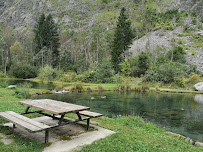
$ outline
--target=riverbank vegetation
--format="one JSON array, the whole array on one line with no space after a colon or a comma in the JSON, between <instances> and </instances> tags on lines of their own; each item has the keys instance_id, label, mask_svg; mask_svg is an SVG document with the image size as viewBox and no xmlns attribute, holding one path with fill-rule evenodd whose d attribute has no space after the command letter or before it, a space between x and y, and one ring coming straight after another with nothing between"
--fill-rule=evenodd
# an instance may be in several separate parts
<instances>
[{"instance_id":1,"label":"riverbank vegetation","mask_svg":"<svg viewBox=\"0 0 203 152\"><path fill-rule=\"evenodd\" d=\"M145 122L142 118L136 117L125 117L113 118L115 119L109 118L104 117L102 118L97 118L95 123L100 126L105 128L110 129L116 132L116 134L96 142L91 145L84 148L80 151L113 151L111 150L118 151L185 151L192 152L194 151L199 152L203 150L202 148L198 148L191 145L185 141L180 139L175 138L165 134L163 129L159 129L150 123ZM42 151L45 145L33 140L23 138L19 135L14 135L13 130L6 127L0 127L0 133L6 134L9 138L14 139L13 143L9 145L4 145L0 140L0 147L1 151L13 151L18 152L25 151L34 152L38 152ZM16 91L4 88L0 88L0 111L7 111L9 110L17 112L22 112L26 108L21 105L17 102L24 99L22 98L20 99L13 95ZM4 119L0 118L0 123L5 123L6 121Z\"/></svg>"}]
</instances>

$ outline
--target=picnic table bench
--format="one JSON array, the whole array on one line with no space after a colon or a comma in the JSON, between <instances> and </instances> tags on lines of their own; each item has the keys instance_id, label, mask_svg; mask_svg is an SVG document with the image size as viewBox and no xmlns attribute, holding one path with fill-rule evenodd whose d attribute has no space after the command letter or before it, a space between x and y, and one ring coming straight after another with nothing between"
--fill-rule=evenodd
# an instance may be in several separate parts
<instances>
[{"instance_id":1,"label":"picnic table bench","mask_svg":"<svg viewBox=\"0 0 203 152\"><path fill-rule=\"evenodd\" d=\"M1 116L9 121L13 123L13 126L15 129L16 125L20 126L33 133L36 132L45 131L45 143L48 143L49 134L49 130L60 126L78 122L81 121L87 120L87 130L89 130L90 119L92 118L96 118L101 116L103 115L95 112L86 111L90 109L89 107L81 106L74 104L67 103L59 101L48 99L37 99L39 100L34 100L20 101L19 103L27 106L27 108L24 112L19 114L12 111L0 112L0 116ZM58 120L58 124L50 126L26 117L22 115L30 114L32 113L36 113L53 118ZM66 122L64 118L67 113L76 113L79 119L71 122ZM32 107L39 110L37 111L30 111L28 110ZM86 118L82 118L81 116L86 116Z\"/></svg>"}]
</instances>

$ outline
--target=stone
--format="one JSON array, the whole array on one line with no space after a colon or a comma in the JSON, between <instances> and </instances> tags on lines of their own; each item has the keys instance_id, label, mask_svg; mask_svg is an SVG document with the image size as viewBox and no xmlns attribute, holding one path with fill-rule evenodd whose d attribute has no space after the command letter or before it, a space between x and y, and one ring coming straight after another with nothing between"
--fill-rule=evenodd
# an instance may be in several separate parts
<instances>
[{"instance_id":1,"label":"stone","mask_svg":"<svg viewBox=\"0 0 203 152\"><path fill-rule=\"evenodd\" d=\"M195 142L194 146L195 145L197 147L203 147L203 143L199 142Z\"/></svg>"},{"instance_id":2,"label":"stone","mask_svg":"<svg viewBox=\"0 0 203 152\"><path fill-rule=\"evenodd\" d=\"M196 91L203 91L203 82L200 82L196 84L192 87L194 87Z\"/></svg>"},{"instance_id":3,"label":"stone","mask_svg":"<svg viewBox=\"0 0 203 152\"><path fill-rule=\"evenodd\" d=\"M18 87L15 85L11 85L7 87L10 89L12 89Z\"/></svg>"},{"instance_id":4,"label":"stone","mask_svg":"<svg viewBox=\"0 0 203 152\"><path fill-rule=\"evenodd\" d=\"M92 97L89 99L93 100L96 98Z\"/></svg>"},{"instance_id":5,"label":"stone","mask_svg":"<svg viewBox=\"0 0 203 152\"><path fill-rule=\"evenodd\" d=\"M58 94L69 93L71 91L61 90L53 90L53 93Z\"/></svg>"}]
</instances>

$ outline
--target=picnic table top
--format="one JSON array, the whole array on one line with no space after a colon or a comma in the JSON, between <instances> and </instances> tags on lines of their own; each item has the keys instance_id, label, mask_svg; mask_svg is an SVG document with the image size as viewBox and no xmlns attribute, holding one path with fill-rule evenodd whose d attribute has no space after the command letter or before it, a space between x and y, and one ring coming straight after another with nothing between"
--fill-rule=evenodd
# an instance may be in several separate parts
<instances>
[{"instance_id":1,"label":"picnic table top","mask_svg":"<svg viewBox=\"0 0 203 152\"><path fill-rule=\"evenodd\" d=\"M74 113L85 110L89 110L90 108L91 107L82 106L74 104L68 103L63 102L49 99L37 99L35 100L29 100L23 101L19 101L20 104L25 105L29 107L32 107L37 109L42 110L46 112L53 113L51 114L61 115L69 113Z\"/></svg>"}]
</instances>

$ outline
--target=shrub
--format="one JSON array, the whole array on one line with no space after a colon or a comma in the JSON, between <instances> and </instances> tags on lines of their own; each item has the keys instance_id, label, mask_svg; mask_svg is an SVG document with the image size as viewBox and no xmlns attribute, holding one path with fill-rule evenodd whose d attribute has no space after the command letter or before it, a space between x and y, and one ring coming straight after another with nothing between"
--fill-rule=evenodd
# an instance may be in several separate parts
<instances>
[{"instance_id":1,"label":"shrub","mask_svg":"<svg viewBox=\"0 0 203 152\"><path fill-rule=\"evenodd\" d=\"M186 53L183 49L183 48L179 46L175 46L177 47L174 47L174 49L169 51L168 53L168 57L170 61L172 59L173 62L185 63L186 61L185 55Z\"/></svg>"},{"instance_id":2,"label":"shrub","mask_svg":"<svg viewBox=\"0 0 203 152\"><path fill-rule=\"evenodd\" d=\"M84 91L84 89L82 85L83 84L76 83L76 84L72 86L71 91L72 92L77 92L78 93Z\"/></svg>"},{"instance_id":3,"label":"shrub","mask_svg":"<svg viewBox=\"0 0 203 152\"><path fill-rule=\"evenodd\" d=\"M187 81L187 83L192 83L192 84L196 83L200 81L200 75L193 73L189 78Z\"/></svg>"},{"instance_id":4,"label":"shrub","mask_svg":"<svg viewBox=\"0 0 203 152\"><path fill-rule=\"evenodd\" d=\"M5 76L3 72L0 72L0 78L5 78Z\"/></svg>"},{"instance_id":5,"label":"shrub","mask_svg":"<svg viewBox=\"0 0 203 152\"><path fill-rule=\"evenodd\" d=\"M29 89L21 88L20 88L16 90L14 94L16 96L19 98L27 98L25 99L30 98L31 95Z\"/></svg>"},{"instance_id":6,"label":"shrub","mask_svg":"<svg viewBox=\"0 0 203 152\"><path fill-rule=\"evenodd\" d=\"M179 63L173 62L169 62L171 63L167 63L163 64L156 69L154 70L148 70L145 76L145 80L148 81L152 82L153 81L161 81L165 83L170 83L175 81L175 77L183 77L187 76L188 67L186 65Z\"/></svg>"},{"instance_id":7,"label":"shrub","mask_svg":"<svg viewBox=\"0 0 203 152\"><path fill-rule=\"evenodd\" d=\"M51 67L47 65L48 66L46 66L43 68L41 68L39 73L38 78L42 81L53 81L57 76L57 70L56 70Z\"/></svg>"},{"instance_id":8,"label":"shrub","mask_svg":"<svg viewBox=\"0 0 203 152\"><path fill-rule=\"evenodd\" d=\"M13 76L13 77L26 79L29 78L33 78L37 77L37 74L38 72L37 68L32 66L28 64L14 64L16 65L12 65L9 71L9 75Z\"/></svg>"},{"instance_id":9,"label":"shrub","mask_svg":"<svg viewBox=\"0 0 203 152\"><path fill-rule=\"evenodd\" d=\"M28 82L26 82L18 84L18 87L21 88L31 88L32 86L32 84Z\"/></svg>"},{"instance_id":10,"label":"shrub","mask_svg":"<svg viewBox=\"0 0 203 152\"><path fill-rule=\"evenodd\" d=\"M179 86L180 87L185 87L185 83L184 78L180 77L175 77L175 84Z\"/></svg>"},{"instance_id":11,"label":"shrub","mask_svg":"<svg viewBox=\"0 0 203 152\"><path fill-rule=\"evenodd\" d=\"M4 88L8 87L9 83L8 85L8 82L4 81L0 83L0 87Z\"/></svg>"}]
</instances>

